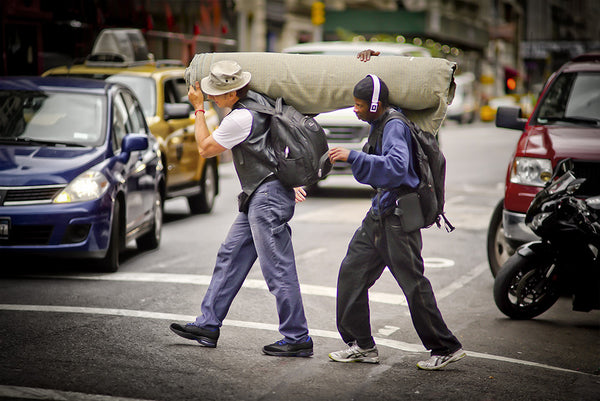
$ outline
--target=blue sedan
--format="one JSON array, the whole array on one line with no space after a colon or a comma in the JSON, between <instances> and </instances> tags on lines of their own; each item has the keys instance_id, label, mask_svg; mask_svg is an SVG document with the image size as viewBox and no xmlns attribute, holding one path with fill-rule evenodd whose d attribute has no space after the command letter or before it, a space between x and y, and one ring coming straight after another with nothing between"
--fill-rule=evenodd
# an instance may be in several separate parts
<instances>
[{"instance_id":1,"label":"blue sedan","mask_svg":"<svg viewBox=\"0 0 600 401\"><path fill-rule=\"evenodd\" d=\"M135 239L139 250L156 249L160 245L165 191L165 180L158 143L150 133L138 100L130 89L122 85L103 81L68 78L16 77L0 77L0 254L38 254L65 257L92 258L100 270L113 272L119 268L119 255L128 242Z\"/></svg>"}]
</instances>

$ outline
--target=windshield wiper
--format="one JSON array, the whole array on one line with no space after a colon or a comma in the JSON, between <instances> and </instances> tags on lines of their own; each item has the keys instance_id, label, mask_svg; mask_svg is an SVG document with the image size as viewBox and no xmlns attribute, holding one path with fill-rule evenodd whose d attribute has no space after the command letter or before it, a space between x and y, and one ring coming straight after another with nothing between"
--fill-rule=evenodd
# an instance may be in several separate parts
<instances>
[{"instance_id":1,"label":"windshield wiper","mask_svg":"<svg viewBox=\"0 0 600 401\"><path fill-rule=\"evenodd\" d=\"M30 138L14 137L1 137L0 140L3 143L8 144L6 143L11 144L15 143L27 145L44 145L44 144Z\"/></svg>"},{"instance_id":2,"label":"windshield wiper","mask_svg":"<svg viewBox=\"0 0 600 401\"><path fill-rule=\"evenodd\" d=\"M11 144L17 143L19 144L35 146L59 146L86 147L85 145L80 144L76 143L55 141L43 140L35 139L27 137L0 137L0 143Z\"/></svg>"},{"instance_id":3,"label":"windshield wiper","mask_svg":"<svg viewBox=\"0 0 600 401\"><path fill-rule=\"evenodd\" d=\"M600 126L600 119L593 118L587 117L580 117L572 116L568 117L537 117L537 121L541 123L550 122L566 122L580 124L587 124L596 126Z\"/></svg>"}]
</instances>

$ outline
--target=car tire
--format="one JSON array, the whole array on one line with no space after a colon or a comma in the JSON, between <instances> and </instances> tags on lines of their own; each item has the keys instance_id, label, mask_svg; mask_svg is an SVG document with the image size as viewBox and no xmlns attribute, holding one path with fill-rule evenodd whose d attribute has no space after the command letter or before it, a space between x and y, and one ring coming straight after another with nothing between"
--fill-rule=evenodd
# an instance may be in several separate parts
<instances>
[{"instance_id":1,"label":"car tire","mask_svg":"<svg viewBox=\"0 0 600 401\"><path fill-rule=\"evenodd\" d=\"M215 199L218 192L218 175L217 166L215 161L210 161L205 164L205 168L200 185L201 186L199 194L188 197L188 204L192 214L202 214L211 212L214 205Z\"/></svg>"},{"instance_id":2,"label":"car tire","mask_svg":"<svg viewBox=\"0 0 600 401\"><path fill-rule=\"evenodd\" d=\"M121 250L121 224L120 205L119 201L116 201L114 207L110 233L109 244L108 248L104 257L96 262L97 269L103 272L116 272L119 268L119 261Z\"/></svg>"},{"instance_id":3,"label":"car tire","mask_svg":"<svg viewBox=\"0 0 600 401\"><path fill-rule=\"evenodd\" d=\"M144 251L156 249L159 247L161 239L164 211L164 203L162 194L158 193L155 203L153 221L151 230L136 239L136 242L138 250Z\"/></svg>"},{"instance_id":4,"label":"car tire","mask_svg":"<svg viewBox=\"0 0 600 401\"><path fill-rule=\"evenodd\" d=\"M475 115L474 112L468 112L463 115L463 124L470 124L474 123L475 119Z\"/></svg>"},{"instance_id":5,"label":"car tire","mask_svg":"<svg viewBox=\"0 0 600 401\"><path fill-rule=\"evenodd\" d=\"M509 243L504 235L504 231L502 218L504 199L502 199L497 204L492 214L489 225L487 236L487 251L488 261L492 275L496 277L503 265L508 259L515 252L515 248Z\"/></svg>"}]
</instances>

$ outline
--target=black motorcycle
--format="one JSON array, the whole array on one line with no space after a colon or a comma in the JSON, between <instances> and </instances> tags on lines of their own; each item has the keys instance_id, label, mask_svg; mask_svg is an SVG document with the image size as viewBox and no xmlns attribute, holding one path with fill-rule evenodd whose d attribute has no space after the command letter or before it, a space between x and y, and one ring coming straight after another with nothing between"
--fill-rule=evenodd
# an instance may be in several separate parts
<instances>
[{"instance_id":1,"label":"black motorcycle","mask_svg":"<svg viewBox=\"0 0 600 401\"><path fill-rule=\"evenodd\" d=\"M536 195L527 212L525 222L541 240L524 244L505 262L494 281L494 298L497 308L512 319L530 319L546 311L563 295L573 295L573 310L587 312L593 309L600 309L600 196L585 197L577 193L586 179L574 177L572 162L568 159L560 162L545 188ZM554 179L563 172L559 179Z\"/></svg>"}]
</instances>

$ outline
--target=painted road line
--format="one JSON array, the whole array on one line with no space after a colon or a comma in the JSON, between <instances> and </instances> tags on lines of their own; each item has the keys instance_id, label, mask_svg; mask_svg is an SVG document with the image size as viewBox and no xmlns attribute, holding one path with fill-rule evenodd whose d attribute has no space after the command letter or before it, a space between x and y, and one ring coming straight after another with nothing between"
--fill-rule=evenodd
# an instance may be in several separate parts
<instances>
[{"instance_id":1,"label":"painted road line","mask_svg":"<svg viewBox=\"0 0 600 401\"><path fill-rule=\"evenodd\" d=\"M48 389L14 386L0 385L0 397L8 399L44 400L69 401L151 401L139 399L93 394L89 394L78 392L64 391Z\"/></svg>"},{"instance_id":2,"label":"painted road line","mask_svg":"<svg viewBox=\"0 0 600 401\"><path fill-rule=\"evenodd\" d=\"M315 248L313 249L305 252L301 254L296 257L296 262L305 261L305 260L309 260L318 256L319 255L327 252L327 248Z\"/></svg>"},{"instance_id":3,"label":"painted road line","mask_svg":"<svg viewBox=\"0 0 600 401\"><path fill-rule=\"evenodd\" d=\"M449 285L437 291L434 291L436 299L439 300L444 299L463 287L485 271L488 271L488 266L487 262L484 262L474 268L466 274L460 277Z\"/></svg>"},{"instance_id":4,"label":"painted road line","mask_svg":"<svg viewBox=\"0 0 600 401\"><path fill-rule=\"evenodd\" d=\"M394 333L400 329L399 327L386 325L378 330L378 334L382 335L387 337Z\"/></svg>"},{"instance_id":5,"label":"painted road line","mask_svg":"<svg viewBox=\"0 0 600 401\"><path fill-rule=\"evenodd\" d=\"M37 305L0 304L0 310L11 311L62 313L72 313L106 315L125 317L142 318L175 321L194 321L197 316L124 309L98 308L84 307ZM476 352L466 351L469 356L476 358L508 363L541 368L549 370L588 375L587 373L577 371L534 362ZM377 345L408 352L426 352L425 348L420 344L413 344L386 338L374 337L375 341ZM224 326L228 326L264 330L278 332L278 325L255 322L232 320L226 319L223 323ZM339 334L333 331L314 329L310 329L311 336L328 338L339 339Z\"/></svg>"},{"instance_id":6,"label":"painted road line","mask_svg":"<svg viewBox=\"0 0 600 401\"><path fill-rule=\"evenodd\" d=\"M452 267L456 264L453 260L444 258L438 258L430 257L428 258L423 258L424 261L424 265L425 269L443 269Z\"/></svg>"},{"instance_id":7,"label":"painted road line","mask_svg":"<svg viewBox=\"0 0 600 401\"><path fill-rule=\"evenodd\" d=\"M206 286L210 284L211 276L205 275L160 273L139 273L117 272L108 274L88 274L66 275L33 275L28 277L52 279L93 280L112 281L135 282L168 283L197 285ZM436 299L440 300L449 296L454 292L463 287L483 272L487 270L487 263L482 263L474 268L469 272L447 286L435 292ZM373 291L369 293L369 298L371 302L394 305L407 306L407 302L405 297L399 289L398 293L393 294ZM314 295L335 298L338 290L334 287L304 284L300 284L302 295ZM243 284L243 288L268 291L268 288L264 280L252 279L246 279Z\"/></svg>"},{"instance_id":8,"label":"painted road line","mask_svg":"<svg viewBox=\"0 0 600 401\"><path fill-rule=\"evenodd\" d=\"M31 275L27 277L50 279L94 280L107 281L141 282L166 283L186 284L208 286L212 276L205 275L183 274L157 273L137 273L117 272L108 274L88 274L66 275ZM386 293L370 292L370 301L395 305L407 305L405 298L402 294L392 294ZM335 298L337 294L336 288L316 285L301 284L301 291L303 295L315 295ZM268 288L264 280L252 279L246 279L242 287L248 289L258 289L268 291Z\"/></svg>"}]
</instances>

